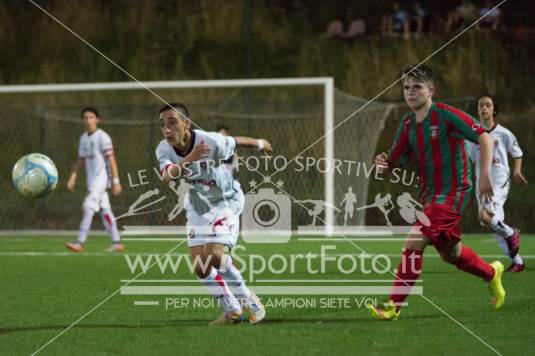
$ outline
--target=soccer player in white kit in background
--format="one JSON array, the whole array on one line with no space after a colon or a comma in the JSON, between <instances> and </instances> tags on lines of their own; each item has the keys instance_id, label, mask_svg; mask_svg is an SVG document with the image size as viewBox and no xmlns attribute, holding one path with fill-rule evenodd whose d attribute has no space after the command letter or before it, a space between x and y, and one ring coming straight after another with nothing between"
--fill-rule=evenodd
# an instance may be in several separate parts
<instances>
[{"instance_id":1,"label":"soccer player in white kit in background","mask_svg":"<svg viewBox=\"0 0 535 356\"><path fill-rule=\"evenodd\" d=\"M500 110L497 101L490 94L482 94L477 101L477 109L480 122L489 133L494 141L494 155L491 168L491 174L494 195L491 201L483 201L478 197L479 219L482 224L488 226L493 233L502 250L511 258L512 262L507 272L521 272L524 268L524 263L519 253L520 243L520 235L518 231L505 223L504 205L508 195L510 184L510 173L508 161L508 152L514 158L514 167L513 176L518 184L528 184L521 171L523 153L514 135L506 128L496 122L496 116ZM468 154L471 160L475 162L477 179L479 177L480 171L479 147L472 143L467 143Z\"/></svg>"},{"instance_id":2,"label":"soccer player in white kit in background","mask_svg":"<svg viewBox=\"0 0 535 356\"><path fill-rule=\"evenodd\" d=\"M100 117L97 109L91 107L82 109L81 116L85 131L80 137L78 157L67 183L67 188L73 192L75 186L78 172L85 162L88 192L83 203L83 214L77 240L66 244L67 248L74 252L82 252L92 223L94 214L99 212L103 224L113 243L106 251L113 252L124 252L124 246L121 242L117 224L110 205L107 189L111 186L113 195L119 195L122 189L120 183L118 170L111 139L107 133L98 127Z\"/></svg>"},{"instance_id":3,"label":"soccer player in white kit in background","mask_svg":"<svg viewBox=\"0 0 535 356\"><path fill-rule=\"evenodd\" d=\"M260 300L246 285L241 273L232 263L231 257L225 253L225 247L232 248L236 243L239 233L239 218L244 206L244 195L239 184L234 178L228 163L232 161L237 146L256 147L262 146L269 142L263 139L255 140L242 140L238 137L225 136L219 133L192 129L188 111L185 105L178 103L172 103L163 107L159 111L160 126L164 138L156 148L156 155L162 172L163 182L167 184L174 179L184 178L187 183L191 185L186 205L187 230L188 234L187 242L198 279L202 282L224 310L222 316L211 323L212 325L229 324L240 322L243 309L247 312L250 324L258 324L265 316L265 310Z\"/></svg>"}]
</instances>

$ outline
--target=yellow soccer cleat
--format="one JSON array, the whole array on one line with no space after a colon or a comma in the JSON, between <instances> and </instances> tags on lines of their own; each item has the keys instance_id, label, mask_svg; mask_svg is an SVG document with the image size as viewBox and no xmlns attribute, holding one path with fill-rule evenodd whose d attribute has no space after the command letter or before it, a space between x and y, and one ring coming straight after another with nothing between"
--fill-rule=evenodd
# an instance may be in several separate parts
<instances>
[{"instance_id":1,"label":"yellow soccer cleat","mask_svg":"<svg viewBox=\"0 0 535 356\"><path fill-rule=\"evenodd\" d=\"M371 316L376 319L381 320L397 320L400 314L400 310L397 310L397 307L392 300L388 301L381 306L366 305L369 310Z\"/></svg>"},{"instance_id":2,"label":"yellow soccer cleat","mask_svg":"<svg viewBox=\"0 0 535 356\"><path fill-rule=\"evenodd\" d=\"M226 312L222 314L219 318L211 322L209 325L212 326L228 325L240 323L242 321L241 317L242 313L240 309L236 311Z\"/></svg>"},{"instance_id":3,"label":"yellow soccer cleat","mask_svg":"<svg viewBox=\"0 0 535 356\"><path fill-rule=\"evenodd\" d=\"M488 288L491 294L492 298L492 303L495 309L498 309L502 307L505 301L505 297L506 293L502 285L501 279L503 271L504 271L504 267L502 263L498 261L495 261L490 264L493 268L495 272L494 276L490 282L488 282Z\"/></svg>"}]
</instances>

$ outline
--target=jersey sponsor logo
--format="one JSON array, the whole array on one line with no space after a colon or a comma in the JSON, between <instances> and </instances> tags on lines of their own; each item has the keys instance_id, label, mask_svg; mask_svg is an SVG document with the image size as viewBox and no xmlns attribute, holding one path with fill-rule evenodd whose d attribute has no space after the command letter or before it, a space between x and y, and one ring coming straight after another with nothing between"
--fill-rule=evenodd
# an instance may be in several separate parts
<instances>
[{"instance_id":1,"label":"jersey sponsor logo","mask_svg":"<svg viewBox=\"0 0 535 356\"><path fill-rule=\"evenodd\" d=\"M193 180L189 180L188 183L195 184L200 184L208 186L216 186L216 181L214 180L200 179L197 179Z\"/></svg>"},{"instance_id":2,"label":"jersey sponsor logo","mask_svg":"<svg viewBox=\"0 0 535 356\"><path fill-rule=\"evenodd\" d=\"M480 124L475 123L473 124L472 125L472 129L475 133L476 132L480 129Z\"/></svg>"},{"instance_id":3,"label":"jersey sponsor logo","mask_svg":"<svg viewBox=\"0 0 535 356\"><path fill-rule=\"evenodd\" d=\"M431 138L438 138L439 130L439 126L435 125L431 126L430 125Z\"/></svg>"}]
</instances>

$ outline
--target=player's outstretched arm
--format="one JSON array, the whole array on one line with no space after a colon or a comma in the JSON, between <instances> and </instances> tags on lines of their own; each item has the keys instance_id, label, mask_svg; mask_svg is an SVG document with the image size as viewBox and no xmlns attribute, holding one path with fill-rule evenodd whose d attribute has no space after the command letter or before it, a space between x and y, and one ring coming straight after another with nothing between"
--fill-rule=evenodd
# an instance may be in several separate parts
<instances>
[{"instance_id":1,"label":"player's outstretched arm","mask_svg":"<svg viewBox=\"0 0 535 356\"><path fill-rule=\"evenodd\" d=\"M479 189L478 195L489 202L493 196L492 184L490 176L491 165L493 154L493 140L487 132L481 133L478 138L478 142L480 149L480 166Z\"/></svg>"},{"instance_id":2,"label":"player's outstretched arm","mask_svg":"<svg viewBox=\"0 0 535 356\"><path fill-rule=\"evenodd\" d=\"M78 172L83 164L84 163L84 159L80 157L78 157L78 158L74 165L71 173L66 185L68 189L68 190L73 191L75 186Z\"/></svg>"},{"instance_id":3,"label":"player's outstretched arm","mask_svg":"<svg viewBox=\"0 0 535 356\"><path fill-rule=\"evenodd\" d=\"M265 154L269 156L271 155L273 151L271 143L267 140L262 138L258 139L249 137L239 136L235 136L237 137L234 137L238 146L245 147L252 147L257 148Z\"/></svg>"},{"instance_id":4,"label":"player's outstretched arm","mask_svg":"<svg viewBox=\"0 0 535 356\"><path fill-rule=\"evenodd\" d=\"M516 183L521 184L523 185L528 183L527 179L524 177L521 171L522 163L522 159L521 157L519 158L515 158L514 161L514 168L513 175L515 179Z\"/></svg>"},{"instance_id":5,"label":"player's outstretched arm","mask_svg":"<svg viewBox=\"0 0 535 356\"><path fill-rule=\"evenodd\" d=\"M170 166L168 169L164 170L162 178L163 183L168 184L172 180L178 179L182 176L183 172L187 171L187 167L193 162L209 157L211 153L211 149L203 140L193 148L191 152L187 155L178 163Z\"/></svg>"},{"instance_id":6,"label":"player's outstretched arm","mask_svg":"<svg viewBox=\"0 0 535 356\"><path fill-rule=\"evenodd\" d=\"M107 156L108 162L111 168L112 178L112 193L115 197L121 193L122 189L119 178L119 176L117 164L115 157L116 156L112 154Z\"/></svg>"}]
</instances>

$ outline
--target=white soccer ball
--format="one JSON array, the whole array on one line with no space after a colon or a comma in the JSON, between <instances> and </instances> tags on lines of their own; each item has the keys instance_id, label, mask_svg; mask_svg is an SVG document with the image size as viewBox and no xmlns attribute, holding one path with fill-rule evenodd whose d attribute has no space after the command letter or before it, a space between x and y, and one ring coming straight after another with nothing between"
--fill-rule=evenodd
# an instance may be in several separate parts
<instances>
[{"instance_id":1,"label":"white soccer ball","mask_svg":"<svg viewBox=\"0 0 535 356\"><path fill-rule=\"evenodd\" d=\"M15 187L21 194L28 197L37 198L44 197L55 189L58 181L58 174L57 169L53 161L48 157L42 154L37 153L33 153L23 157L18 160L13 169L12 176L12 180Z\"/></svg>"}]
</instances>

